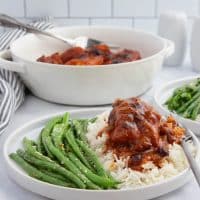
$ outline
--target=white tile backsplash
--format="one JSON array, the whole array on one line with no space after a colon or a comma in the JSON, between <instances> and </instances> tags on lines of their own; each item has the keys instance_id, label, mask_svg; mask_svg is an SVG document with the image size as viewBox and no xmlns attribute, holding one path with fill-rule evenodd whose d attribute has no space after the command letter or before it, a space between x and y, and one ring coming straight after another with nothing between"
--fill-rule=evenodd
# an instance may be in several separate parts
<instances>
[{"instance_id":1,"label":"white tile backsplash","mask_svg":"<svg viewBox=\"0 0 200 200\"><path fill-rule=\"evenodd\" d=\"M107 18L99 19L99 18L97 19L93 18L95 19L91 19L91 25L105 25L112 26L127 27L132 27L133 23L133 19L122 19L124 18L120 19L122 18L114 19Z\"/></svg>"},{"instance_id":2,"label":"white tile backsplash","mask_svg":"<svg viewBox=\"0 0 200 200\"><path fill-rule=\"evenodd\" d=\"M73 17L110 17L111 15L111 0L69 0L70 2L70 16Z\"/></svg>"},{"instance_id":3,"label":"white tile backsplash","mask_svg":"<svg viewBox=\"0 0 200 200\"><path fill-rule=\"evenodd\" d=\"M119 17L145 17L151 17L155 15L155 0L114 0L113 3L113 12L114 16Z\"/></svg>"},{"instance_id":4,"label":"white tile backsplash","mask_svg":"<svg viewBox=\"0 0 200 200\"><path fill-rule=\"evenodd\" d=\"M158 0L157 11L158 16L159 14L168 10L172 10L183 11L188 15L190 16L194 16L199 14L199 0Z\"/></svg>"},{"instance_id":5,"label":"white tile backsplash","mask_svg":"<svg viewBox=\"0 0 200 200\"><path fill-rule=\"evenodd\" d=\"M24 17L24 0L0 0L0 13L5 13L9 15L11 15L17 17Z\"/></svg>"},{"instance_id":6,"label":"white tile backsplash","mask_svg":"<svg viewBox=\"0 0 200 200\"><path fill-rule=\"evenodd\" d=\"M60 19L54 19L53 21L56 25L61 26L68 25L66 26L70 26L74 25L72 26L79 25L89 25L89 19L77 18L72 18L74 19L70 18L65 19L67 18L62 18Z\"/></svg>"},{"instance_id":7,"label":"white tile backsplash","mask_svg":"<svg viewBox=\"0 0 200 200\"><path fill-rule=\"evenodd\" d=\"M156 33L157 33L158 21L158 19L135 19L134 23L134 27L138 29L144 30L149 32Z\"/></svg>"},{"instance_id":8,"label":"white tile backsplash","mask_svg":"<svg viewBox=\"0 0 200 200\"><path fill-rule=\"evenodd\" d=\"M26 13L28 17L44 16L51 15L57 17L67 17L68 15L68 4L67 0L26 0Z\"/></svg>"},{"instance_id":9,"label":"white tile backsplash","mask_svg":"<svg viewBox=\"0 0 200 200\"><path fill-rule=\"evenodd\" d=\"M0 13L5 13L17 17L22 20L27 22L38 17L45 16L51 16L54 18L53 22L58 25L106 25L113 26L130 27L134 27L148 31L156 33L157 29L157 25L159 14L168 10L173 10L184 11L190 18L188 27L191 27L191 16L195 16L200 14L200 0L0 0ZM0 28L0 32L4 31L4 28ZM188 28L189 31L192 28Z\"/></svg>"}]
</instances>

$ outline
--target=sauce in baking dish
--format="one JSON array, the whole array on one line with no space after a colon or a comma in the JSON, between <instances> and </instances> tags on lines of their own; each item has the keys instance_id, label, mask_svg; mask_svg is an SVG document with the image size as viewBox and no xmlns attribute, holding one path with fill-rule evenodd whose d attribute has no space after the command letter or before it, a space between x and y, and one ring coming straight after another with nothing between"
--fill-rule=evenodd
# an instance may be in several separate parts
<instances>
[{"instance_id":1,"label":"sauce in baking dish","mask_svg":"<svg viewBox=\"0 0 200 200\"><path fill-rule=\"evenodd\" d=\"M49 56L44 56L44 55L37 59L37 61L42 62L55 64L70 65L100 65L115 64L120 63L129 62L141 59L140 53L137 51L128 49L124 49L117 52L116 53L112 52L108 46L104 44L99 44L101 45L96 45L92 47L84 49L80 47L73 47L69 49L62 53L55 53Z\"/></svg>"}]
</instances>

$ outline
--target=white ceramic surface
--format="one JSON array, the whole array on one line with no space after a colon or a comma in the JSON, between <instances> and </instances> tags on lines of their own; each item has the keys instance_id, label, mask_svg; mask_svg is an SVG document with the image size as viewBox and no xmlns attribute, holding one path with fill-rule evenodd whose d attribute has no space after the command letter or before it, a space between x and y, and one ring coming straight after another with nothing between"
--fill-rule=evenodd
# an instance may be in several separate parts
<instances>
[{"instance_id":1,"label":"white ceramic surface","mask_svg":"<svg viewBox=\"0 0 200 200\"><path fill-rule=\"evenodd\" d=\"M175 46L175 50L174 54L167 59L166 58L165 64L171 66L177 67L177 65L182 65L183 61L185 57L186 50L187 34L188 30L187 29L187 23L188 23L186 14L183 12L178 11L174 11L170 10L172 11L167 11L161 14L159 20L158 32L160 36L169 39L174 42Z\"/></svg>"},{"instance_id":2,"label":"white ceramic surface","mask_svg":"<svg viewBox=\"0 0 200 200\"><path fill-rule=\"evenodd\" d=\"M80 198L83 200L109 200L111 199L120 200L124 199L129 200L135 199L140 200L144 200L154 198L167 193L176 189L184 185L191 177L191 173L189 169L185 170L176 176L165 180L165 181L149 186L141 187L137 189L127 190L107 190L101 191L83 190L66 188L58 186L53 185L39 181L30 177L11 160L8 155L12 152L16 151L19 147L23 147L21 142L24 136L35 139L38 135L41 129L48 120L54 116L59 115L57 114L47 116L30 122L26 124L22 127L17 130L8 137L4 145L4 157L8 172L10 177L17 183L24 188L33 192L53 199L62 200L68 199L73 200L79 200ZM106 109L98 108L97 109L79 110L70 112L73 118L87 118L96 116L96 115L101 113ZM200 148L197 149L196 159L199 160L200 156ZM196 139L195 141L199 148L199 143Z\"/></svg>"},{"instance_id":3,"label":"white ceramic surface","mask_svg":"<svg viewBox=\"0 0 200 200\"><path fill-rule=\"evenodd\" d=\"M21 77L29 89L37 96L46 100L64 104L83 105L98 105L111 103L115 98L119 97L124 98L132 96L137 96L145 92L151 86L154 79L161 67L164 59L168 56L172 54L174 48L173 43L168 40L162 38L145 32L127 28L95 27L82 26L84 27L64 27L51 30L64 37L71 37L86 36L98 39L107 42L118 44L123 48L127 48L139 50L143 59L132 62L112 65L76 67L50 64L37 62L34 61L43 54L47 55L59 51L64 51L68 46L59 41L46 37L29 34L20 38L11 44L9 51L0 52L0 67L18 72ZM6 58L13 57L14 62L7 61Z\"/></svg>"},{"instance_id":4,"label":"white ceramic surface","mask_svg":"<svg viewBox=\"0 0 200 200\"><path fill-rule=\"evenodd\" d=\"M200 58L199 54L200 50L200 42L199 38L200 32L200 17L195 17L194 20L192 28L191 39L191 51L190 49L191 60L192 66L195 71L200 72Z\"/></svg>"},{"instance_id":5,"label":"white ceramic surface","mask_svg":"<svg viewBox=\"0 0 200 200\"><path fill-rule=\"evenodd\" d=\"M170 114L172 115L184 125L191 130L197 135L200 136L200 122L184 118L174 113L169 111L164 105L164 104L167 100L172 94L175 89L179 87L189 83L195 79L199 77L200 76L191 76L193 77L189 77L173 81L167 83L162 86L156 91L154 96L155 106L157 107L158 111L165 115L169 115Z\"/></svg>"}]
</instances>

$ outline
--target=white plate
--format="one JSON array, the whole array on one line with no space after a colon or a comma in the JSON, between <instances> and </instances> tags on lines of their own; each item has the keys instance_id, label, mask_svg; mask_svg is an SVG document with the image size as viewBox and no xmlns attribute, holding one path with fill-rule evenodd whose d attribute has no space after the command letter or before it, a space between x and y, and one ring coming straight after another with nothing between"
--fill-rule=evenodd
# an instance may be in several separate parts
<instances>
[{"instance_id":1,"label":"white plate","mask_svg":"<svg viewBox=\"0 0 200 200\"><path fill-rule=\"evenodd\" d=\"M136 199L138 200L142 200L154 198L167 193L176 189L184 185L191 177L191 173L189 169L185 170L176 176L165 180L159 183L149 186L141 187L137 189L121 190L104 190L98 191L67 188L50 184L34 179L29 176L14 162L8 156L11 152L15 152L18 148L22 147L21 141L25 136L29 138L36 139L41 129L48 120L55 116L59 113L53 115L47 116L28 123L14 132L10 136L5 143L4 148L4 158L7 165L7 170L11 178L17 183L24 188L33 192L52 199L62 200L66 200L66 198L72 200L77 200L81 198L83 200L108 200L112 199L119 200L123 199L130 200ZM96 116L96 115L101 113L106 109L96 109L70 111L72 118L80 118L82 117L87 118ZM196 157L200 158L200 151L198 148L198 152Z\"/></svg>"},{"instance_id":2,"label":"white plate","mask_svg":"<svg viewBox=\"0 0 200 200\"><path fill-rule=\"evenodd\" d=\"M167 100L172 94L175 89L189 83L195 79L200 77L200 76L193 76L191 77L190 77L173 81L170 82L162 86L161 87L161 88L157 90L154 96L155 106L157 107L158 111L164 115L168 115L170 114L174 116L175 118L192 131L197 135L200 136L200 122L184 118L168 110L167 107L164 106L164 104Z\"/></svg>"}]
</instances>

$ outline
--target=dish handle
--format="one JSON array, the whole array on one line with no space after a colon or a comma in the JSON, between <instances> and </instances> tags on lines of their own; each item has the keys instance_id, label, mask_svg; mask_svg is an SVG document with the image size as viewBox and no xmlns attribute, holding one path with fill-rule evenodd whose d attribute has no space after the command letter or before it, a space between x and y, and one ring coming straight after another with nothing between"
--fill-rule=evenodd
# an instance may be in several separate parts
<instances>
[{"instance_id":1,"label":"dish handle","mask_svg":"<svg viewBox=\"0 0 200 200\"><path fill-rule=\"evenodd\" d=\"M170 41L172 40L164 39L165 45L165 47L163 53L164 57L167 58L173 54L175 50L175 47L174 42Z\"/></svg>"},{"instance_id":2,"label":"dish handle","mask_svg":"<svg viewBox=\"0 0 200 200\"><path fill-rule=\"evenodd\" d=\"M4 51L0 51L0 68L1 68L12 71L16 72L23 73L25 72L25 68L23 64L21 63L16 62L12 61L11 60L12 56L11 58L11 54L10 50L2 50Z\"/></svg>"}]
</instances>

